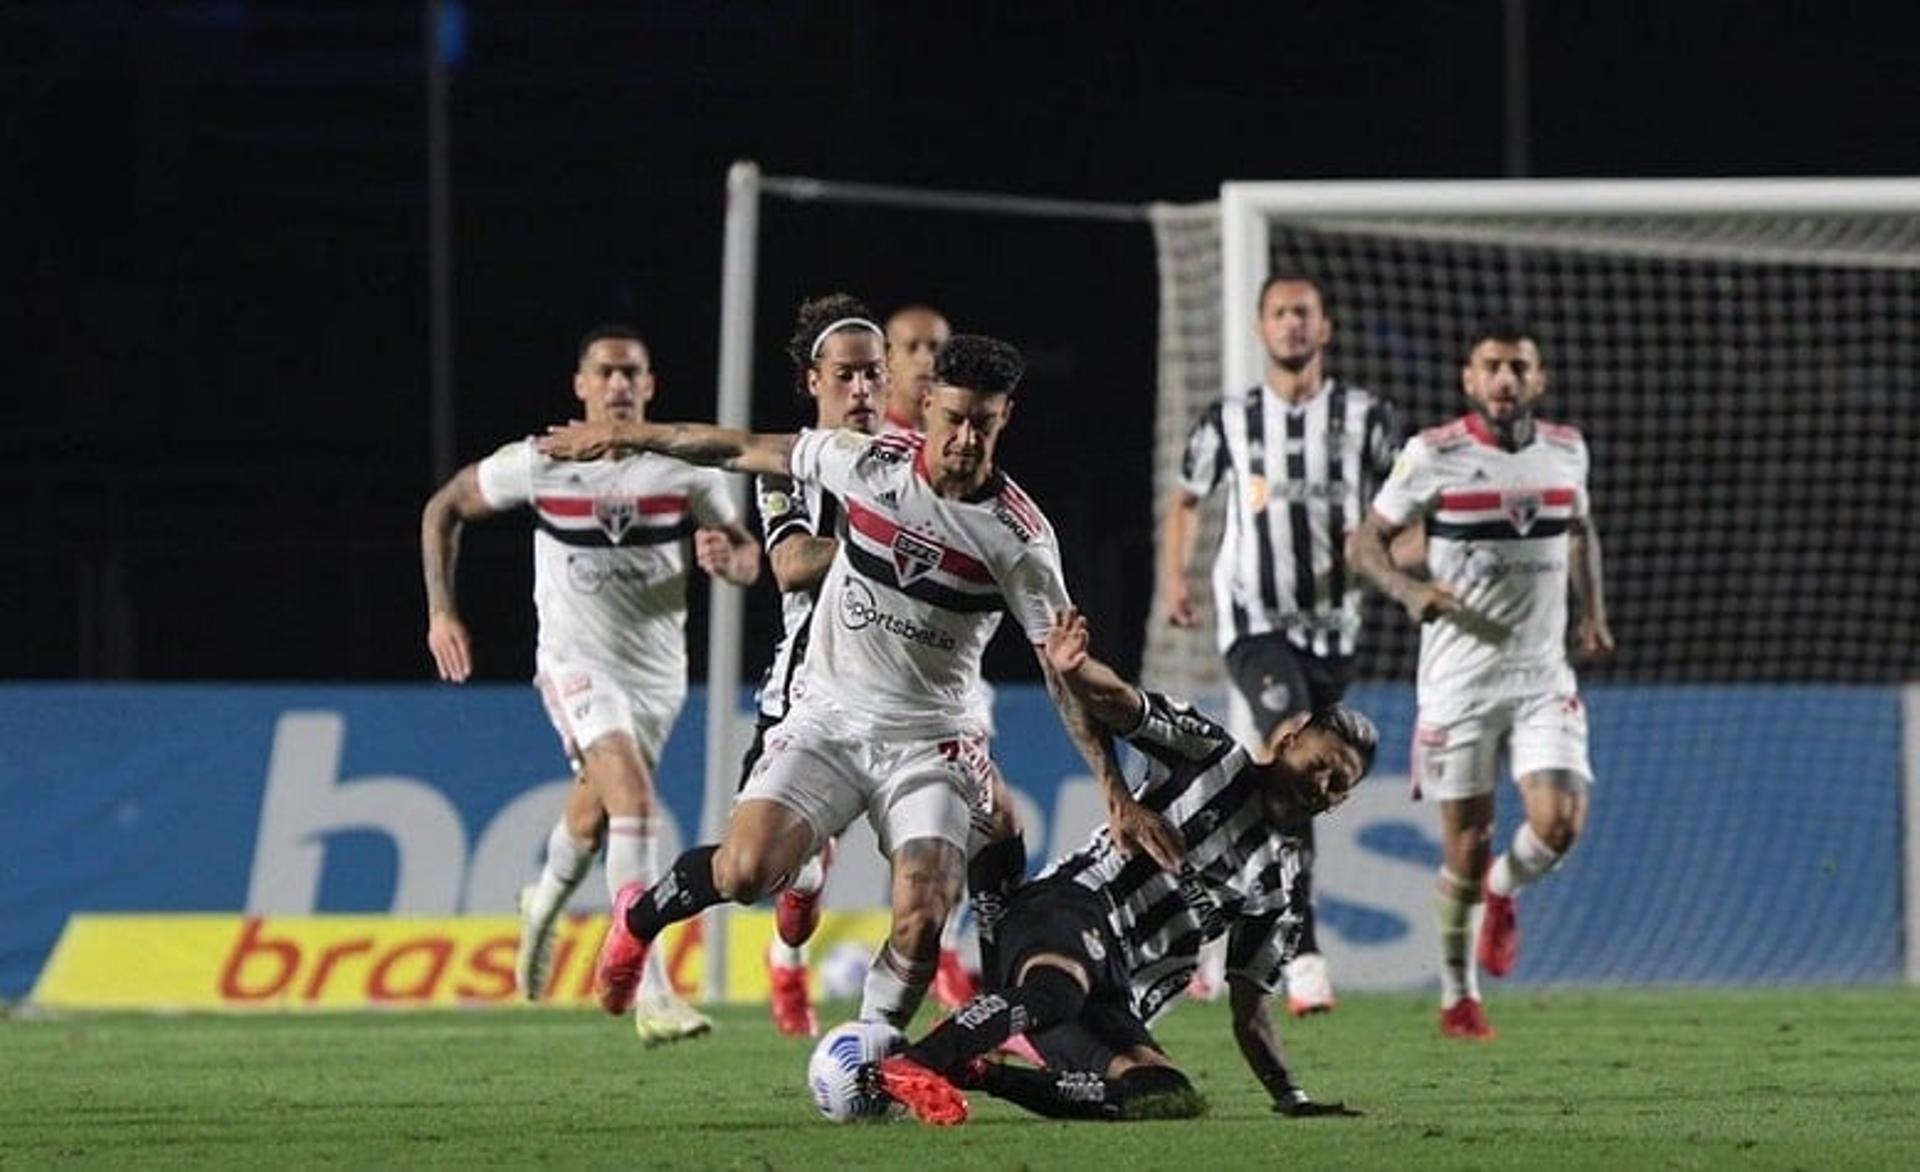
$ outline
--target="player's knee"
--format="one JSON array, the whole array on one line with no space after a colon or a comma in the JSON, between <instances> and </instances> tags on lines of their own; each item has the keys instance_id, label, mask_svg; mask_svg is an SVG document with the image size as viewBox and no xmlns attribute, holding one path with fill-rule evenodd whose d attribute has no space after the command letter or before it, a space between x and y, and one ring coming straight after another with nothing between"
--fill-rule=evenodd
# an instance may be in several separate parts
<instances>
[{"instance_id":1,"label":"player's knee","mask_svg":"<svg viewBox=\"0 0 1920 1172\"><path fill-rule=\"evenodd\" d=\"M1085 1004L1087 991L1073 973L1055 965L1042 963L1028 966L1020 980L1018 990L1027 1010L1028 1029L1035 1031L1077 1018Z\"/></svg>"},{"instance_id":2,"label":"player's knee","mask_svg":"<svg viewBox=\"0 0 1920 1172\"><path fill-rule=\"evenodd\" d=\"M1535 826L1535 832L1544 844L1557 855L1564 855L1571 849L1580 836L1580 828L1573 818L1557 818L1547 822L1544 826Z\"/></svg>"},{"instance_id":3,"label":"player's knee","mask_svg":"<svg viewBox=\"0 0 1920 1172\"><path fill-rule=\"evenodd\" d=\"M716 891L725 899L741 903L752 903L771 893L780 876L773 852L761 843L725 844L714 854L713 877Z\"/></svg>"}]
</instances>

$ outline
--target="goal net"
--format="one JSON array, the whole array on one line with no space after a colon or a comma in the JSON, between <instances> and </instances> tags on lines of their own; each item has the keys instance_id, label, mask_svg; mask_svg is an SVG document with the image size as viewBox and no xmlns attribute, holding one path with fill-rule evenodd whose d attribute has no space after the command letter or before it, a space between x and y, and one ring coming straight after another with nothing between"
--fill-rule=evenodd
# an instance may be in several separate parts
<instances>
[{"instance_id":1,"label":"goal net","mask_svg":"<svg viewBox=\"0 0 1920 1172\"><path fill-rule=\"evenodd\" d=\"M1778 915L1742 904L1744 921L1722 907L1674 928L1725 945L1695 968L1636 939L1612 975L1625 979L1716 979L1723 971L1793 979L1880 972L1885 958L1815 956L1850 944L1807 934L1819 916L1851 916L1867 901L1899 903L1898 829L1890 868L1858 866L1858 855L1900 818L1899 697L1883 684L1920 679L1920 539L1912 534L1920 487L1910 465L1920 453L1920 183L1889 180L1621 183L1225 184L1218 216L1181 208L1155 214L1162 292L1156 472L1160 500L1176 484L1186 432L1223 389L1252 387L1264 370L1254 328L1257 290L1268 271L1306 272L1323 280L1334 328L1329 371L1391 398L1411 432L1463 413L1458 374L1469 329L1491 317L1517 317L1537 329L1552 382L1541 415L1583 428L1593 453L1591 485L1618 655L1581 673L1595 705L1596 816L1632 808L1660 827L1634 832L1649 854L1645 873L1613 875L1636 897L1691 883L1800 885ZM1212 631L1172 631L1157 611L1149 620L1143 675L1162 686L1215 696L1224 691ZM1397 609L1370 596L1359 660L1362 681L1411 681L1419 634ZM1192 563L1193 597L1211 610L1208 574L1225 493L1214 496ZM1632 932L1618 916L1584 922L1588 932ZM1382 723L1388 739L1411 732L1398 718Z\"/></svg>"}]
</instances>

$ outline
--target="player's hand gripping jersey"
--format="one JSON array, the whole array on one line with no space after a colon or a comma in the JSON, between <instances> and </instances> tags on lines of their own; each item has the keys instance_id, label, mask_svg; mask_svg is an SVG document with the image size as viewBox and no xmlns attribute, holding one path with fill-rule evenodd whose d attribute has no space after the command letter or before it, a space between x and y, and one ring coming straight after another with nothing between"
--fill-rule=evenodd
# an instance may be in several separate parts
<instances>
[{"instance_id":1,"label":"player's hand gripping jersey","mask_svg":"<svg viewBox=\"0 0 1920 1172\"><path fill-rule=\"evenodd\" d=\"M1123 949L1137 1013L1148 1022L1189 986L1203 943L1230 932L1226 970L1271 993L1278 988L1285 964L1293 956L1300 922L1296 886L1310 859L1309 848L1293 830L1270 825L1248 752L1222 726L1182 702L1154 692L1142 692L1146 705L1140 725L1125 737L1146 759L1146 774L1134 791L1144 806L1164 814L1179 829L1188 851L1178 875L1167 873L1142 852L1127 856L1114 847L1107 826L1096 829L1087 846L1053 864L1041 877L1068 879L1107 898L1109 928Z\"/></svg>"},{"instance_id":2,"label":"player's hand gripping jersey","mask_svg":"<svg viewBox=\"0 0 1920 1172\"><path fill-rule=\"evenodd\" d=\"M1374 511L1394 526L1425 518L1428 543L1428 566L1435 580L1450 585L1468 613L1428 623L1423 629L1418 684L1422 709L1448 700L1534 696L1573 692L1576 684L1565 652L1570 525L1588 515L1588 451L1577 429L1536 421L1534 441L1515 452L1499 447L1476 415L1411 437L1373 504Z\"/></svg>"},{"instance_id":3,"label":"player's hand gripping jersey","mask_svg":"<svg viewBox=\"0 0 1920 1172\"><path fill-rule=\"evenodd\" d=\"M876 737L915 739L962 733L984 736L990 725L980 678L981 654L1006 611L1011 613L1033 643L1043 642L1055 612L1069 605L1052 528L1031 499L1009 478L998 471L967 500L939 497L921 467L922 436L914 432L872 436L853 431L801 431L793 447L790 470L795 480L818 483L840 500L846 510L845 537L820 592L809 630L805 693L795 707L820 707L852 714Z\"/></svg>"}]
</instances>

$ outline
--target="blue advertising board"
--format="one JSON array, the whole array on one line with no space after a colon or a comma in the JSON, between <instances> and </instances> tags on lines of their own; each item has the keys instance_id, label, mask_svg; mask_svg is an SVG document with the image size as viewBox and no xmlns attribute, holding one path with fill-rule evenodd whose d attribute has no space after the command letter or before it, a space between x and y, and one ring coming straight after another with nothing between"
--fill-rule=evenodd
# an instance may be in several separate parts
<instances>
[{"instance_id":1,"label":"blue advertising board","mask_svg":"<svg viewBox=\"0 0 1920 1172\"><path fill-rule=\"evenodd\" d=\"M570 777L532 690L513 686L122 686L0 685L0 998L24 997L71 912L504 914L532 873ZM1597 781L1590 828L1563 868L1523 896L1520 982L1551 984L1897 981L1905 970L1901 694L1891 687L1598 687L1590 693ZM1375 777L1321 828L1322 937L1344 987L1419 987L1433 980L1435 948L1429 896L1439 851L1432 808L1408 800L1405 774L1414 713L1410 687L1362 684L1349 699L1378 720L1384 737ZM1004 686L996 696L997 756L1017 791L1032 863L1079 844L1102 815L1097 795L1041 688ZM705 698L695 689L659 767L667 857L699 836ZM828 895L839 906L881 903L881 860L851 849ZM1519 803L1503 793L1501 841L1510 833ZM588 884L581 907L605 907L605 893Z\"/></svg>"}]
</instances>

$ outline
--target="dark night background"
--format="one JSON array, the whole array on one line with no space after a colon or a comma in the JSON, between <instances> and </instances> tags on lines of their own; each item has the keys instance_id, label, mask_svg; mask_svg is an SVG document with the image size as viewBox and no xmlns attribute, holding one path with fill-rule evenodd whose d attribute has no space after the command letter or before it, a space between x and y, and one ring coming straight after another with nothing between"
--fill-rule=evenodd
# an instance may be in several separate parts
<instances>
[{"instance_id":1,"label":"dark night background","mask_svg":"<svg viewBox=\"0 0 1920 1172\"><path fill-rule=\"evenodd\" d=\"M425 108L419 5L210 2L9 5L0 10L0 150L4 150L6 452L16 528L1 557L0 678L427 679L416 518L429 491ZM709 417L714 407L723 175L733 159L756 159L768 173L1113 201L1211 199L1223 178L1495 177L1503 173L1502 7L1498 2L1154 7L1133 16L1096 4L953 5L679 2L539 5L466 0L452 78L458 461L569 414L573 340L600 319L632 319L650 336L662 383L656 417ZM882 311L908 298L939 303L959 327L1012 337L1031 355L1030 391L1001 454L1064 534L1069 582L1130 670L1151 591L1150 483L1157 291L1147 229L769 205L763 218L755 419L768 428L799 422L778 349L799 296L847 287ZM1919 119L1911 40L1833 4L1534 3L1528 15L1529 169L1539 177L1912 174ZM531 674L530 569L524 518L468 530L461 593L485 678ZM995 674L1030 675L1030 656L1002 639ZM771 591L757 589L751 631L771 629ZM703 620L695 600L695 674L701 674Z\"/></svg>"}]
</instances>

